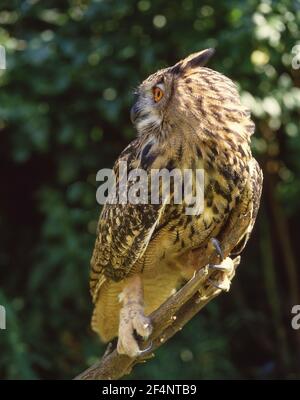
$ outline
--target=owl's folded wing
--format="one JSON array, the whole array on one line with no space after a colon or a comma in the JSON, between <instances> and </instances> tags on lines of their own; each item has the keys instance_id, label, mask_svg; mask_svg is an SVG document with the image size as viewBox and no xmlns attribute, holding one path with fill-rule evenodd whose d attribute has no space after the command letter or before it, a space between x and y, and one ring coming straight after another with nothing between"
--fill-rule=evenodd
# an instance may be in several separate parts
<instances>
[{"instance_id":1,"label":"owl's folded wing","mask_svg":"<svg viewBox=\"0 0 300 400\"><path fill-rule=\"evenodd\" d=\"M99 225L99 230L94 249L91 261L91 272L90 281L91 293L95 302L99 289L106 279L111 279L117 281L124 279L130 272L132 268L143 255L146 249L154 231L159 221L162 208L157 206L149 205L105 205L100 218Z\"/></svg>"},{"instance_id":2,"label":"owl's folded wing","mask_svg":"<svg viewBox=\"0 0 300 400\"><path fill-rule=\"evenodd\" d=\"M91 261L90 288L94 303L96 302L100 288L106 280L110 279L115 281L119 281L123 279L131 272L133 267L143 255L147 247L155 229L160 221L165 206L158 204L132 204L129 202L126 204L105 204L101 213L98 225L98 232ZM114 168L117 178L119 175L119 161L123 161L127 162L128 174L135 165L134 156L134 142L124 150ZM128 184L127 193L133 183L129 181Z\"/></svg>"}]
</instances>

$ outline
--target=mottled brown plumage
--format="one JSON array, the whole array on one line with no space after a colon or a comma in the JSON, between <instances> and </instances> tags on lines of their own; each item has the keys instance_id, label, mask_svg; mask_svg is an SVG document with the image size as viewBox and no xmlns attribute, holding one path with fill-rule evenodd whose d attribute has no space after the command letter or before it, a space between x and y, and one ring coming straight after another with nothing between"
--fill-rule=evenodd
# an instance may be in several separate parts
<instances>
[{"instance_id":1,"label":"mottled brown plumage","mask_svg":"<svg viewBox=\"0 0 300 400\"><path fill-rule=\"evenodd\" d=\"M138 136L122 153L118 159L127 162L129 171L135 168L144 168L149 174L152 169L205 169L204 211L199 215L185 215L185 204L172 204L158 205L127 204L105 205L100 216L96 242L91 262L91 291L95 307L92 322L93 328L105 342L118 335L121 305L136 303L138 307L123 318L124 325L129 320L140 316L145 328L144 337L151 331L144 313L148 315L155 309L181 285L184 279L188 279L198 266L189 264L189 252L207 245L212 238L218 238L237 204L243 200L247 211L251 212L252 222L233 250L233 254L240 252L245 245L253 226L259 205L262 182L261 170L252 156L250 148L250 137L255 130L247 109L242 106L236 87L231 80L219 73L203 66L213 52L209 49L189 56L172 67L161 70L147 78L138 88L137 99L132 112L132 117ZM136 352L129 347L134 347L133 328L143 335L143 330L134 324L122 329L122 317L118 336L133 336L119 345L122 352L132 355ZM124 294L133 293L138 285L143 286L144 293L137 295L136 300L124 300ZM153 99L153 86L163 89L163 97L157 104ZM118 173L118 161L114 168Z\"/></svg>"}]
</instances>

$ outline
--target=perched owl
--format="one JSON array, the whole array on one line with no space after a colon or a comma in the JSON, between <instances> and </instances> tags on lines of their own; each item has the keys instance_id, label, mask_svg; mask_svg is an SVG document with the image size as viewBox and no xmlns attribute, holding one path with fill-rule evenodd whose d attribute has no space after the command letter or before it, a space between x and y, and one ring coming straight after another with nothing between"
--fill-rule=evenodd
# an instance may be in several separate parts
<instances>
[{"instance_id":1,"label":"perched owl","mask_svg":"<svg viewBox=\"0 0 300 400\"><path fill-rule=\"evenodd\" d=\"M200 214L190 215L185 212L185 204L175 204L172 200L168 203L154 204L104 204L99 221L96 242L91 261L90 287L94 305L92 327L100 336L103 341L109 341L118 335L118 352L134 357L140 353L138 337L146 338L152 333L151 321L148 316L156 309L197 270L197 264L189 265L189 252L207 246L212 241L216 243L233 211L241 201L251 216L251 222L232 250L232 255L241 252L253 227L259 205L262 183L262 173L250 150L250 138L254 131L254 125L247 110L242 106L236 87L232 81L223 75L204 66L214 51L209 49L188 56L173 66L159 71L147 78L137 89L136 101L131 110L131 118L138 135L121 154L113 169L118 177L120 161L126 162L129 171L140 167L149 174L152 169L204 170L204 207Z\"/></svg>"}]
</instances>

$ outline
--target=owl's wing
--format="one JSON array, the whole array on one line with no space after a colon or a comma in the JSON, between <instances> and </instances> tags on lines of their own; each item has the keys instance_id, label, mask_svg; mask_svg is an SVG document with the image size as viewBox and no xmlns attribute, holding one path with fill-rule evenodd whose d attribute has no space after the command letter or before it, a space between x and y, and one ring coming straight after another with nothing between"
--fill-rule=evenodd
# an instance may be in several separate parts
<instances>
[{"instance_id":1,"label":"owl's wing","mask_svg":"<svg viewBox=\"0 0 300 400\"><path fill-rule=\"evenodd\" d=\"M155 205L149 204L132 204L129 202L126 204L105 204L99 219L97 237L91 261L90 288L94 302L96 301L100 288L107 279L111 279L115 281L119 281L125 278L132 270L132 268L143 255L157 225L160 221L165 206L159 204ZM118 177L120 161L126 162L127 166L127 174L133 168L137 166L138 160L137 155L137 141L133 141L123 152L116 163L114 169L116 177ZM127 191L132 187L133 182L128 182Z\"/></svg>"}]
</instances>

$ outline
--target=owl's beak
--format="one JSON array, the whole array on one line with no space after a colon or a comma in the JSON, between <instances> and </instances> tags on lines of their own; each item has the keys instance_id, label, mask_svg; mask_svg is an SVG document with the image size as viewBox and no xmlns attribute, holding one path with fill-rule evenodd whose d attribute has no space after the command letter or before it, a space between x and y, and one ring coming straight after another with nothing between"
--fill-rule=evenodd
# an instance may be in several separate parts
<instances>
[{"instance_id":1,"label":"owl's beak","mask_svg":"<svg viewBox=\"0 0 300 400\"><path fill-rule=\"evenodd\" d=\"M137 103L135 103L132 107L130 113L131 122L134 124L138 116L139 109L138 108Z\"/></svg>"}]
</instances>

